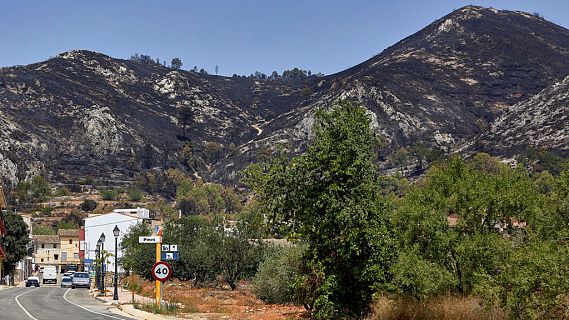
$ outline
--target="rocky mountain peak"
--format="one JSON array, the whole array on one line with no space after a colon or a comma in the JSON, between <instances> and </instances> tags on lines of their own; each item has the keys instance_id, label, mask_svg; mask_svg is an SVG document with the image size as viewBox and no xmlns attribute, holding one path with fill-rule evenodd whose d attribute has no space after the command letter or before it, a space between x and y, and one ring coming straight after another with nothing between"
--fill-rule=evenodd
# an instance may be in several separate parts
<instances>
[{"instance_id":1,"label":"rocky mountain peak","mask_svg":"<svg viewBox=\"0 0 569 320\"><path fill-rule=\"evenodd\" d=\"M153 168L179 167L206 179L234 181L237 172L247 164L269 155L280 144L285 144L292 154L301 152L311 137L311 127L316 109L328 107L340 99L347 99L365 107L372 118L372 125L384 143L380 161L387 162L393 152L420 142L435 150L450 151L458 145L467 144L490 128L494 135L481 140L493 141L494 137L512 136L513 131L505 129L516 117L506 117L507 112L533 118L532 113L524 112L539 106L540 118L532 123L559 131L559 117L547 117L549 99L564 101L564 97L546 89L567 76L569 68L569 30L527 13L468 6L448 14L361 64L334 75L301 79L263 80L239 77L224 77L171 69L160 65L113 58L103 54L84 50L68 51L44 62L0 69L0 172L11 184L38 173L47 173L51 180L66 182L88 175L110 180L129 180ZM553 147L562 149L567 143L545 140ZM531 142L514 133L521 144L518 149ZM555 88L565 88L564 81ZM530 99L541 92L541 98Z\"/></svg>"}]
</instances>

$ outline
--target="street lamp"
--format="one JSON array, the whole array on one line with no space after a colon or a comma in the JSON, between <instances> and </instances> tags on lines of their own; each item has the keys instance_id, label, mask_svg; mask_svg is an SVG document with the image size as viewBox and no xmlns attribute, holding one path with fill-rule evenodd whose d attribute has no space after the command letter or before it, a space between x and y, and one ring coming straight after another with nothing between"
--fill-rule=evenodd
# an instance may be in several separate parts
<instances>
[{"instance_id":1,"label":"street lamp","mask_svg":"<svg viewBox=\"0 0 569 320\"><path fill-rule=\"evenodd\" d=\"M96 260L95 266L96 270L96 282L97 288L100 292L101 291L100 278L100 269L99 265L100 261L100 251L101 243L100 238L97 242L96 250L95 251L96 257L95 262Z\"/></svg>"},{"instance_id":2,"label":"street lamp","mask_svg":"<svg viewBox=\"0 0 569 320\"><path fill-rule=\"evenodd\" d=\"M104 253L104 249L105 235L103 232L100 236L99 240L101 241L101 256L102 260L101 271L102 276L101 283L103 293L105 294L105 279L106 269L105 271L106 258Z\"/></svg>"},{"instance_id":3,"label":"street lamp","mask_svg":"<svg viewBox=\"0 0 569 320\"><path fill-rule=\"evenodd\" d=\"M114 282L114 293L113 300L117 300L118 302L118 291L117 287L118 281L118 266L117 262L118 252L118 238L120 231L120 230L117 225L114 226L113 232L115 239L115 260L114 267L115 265Z\"/></svg>"}]
</instances>

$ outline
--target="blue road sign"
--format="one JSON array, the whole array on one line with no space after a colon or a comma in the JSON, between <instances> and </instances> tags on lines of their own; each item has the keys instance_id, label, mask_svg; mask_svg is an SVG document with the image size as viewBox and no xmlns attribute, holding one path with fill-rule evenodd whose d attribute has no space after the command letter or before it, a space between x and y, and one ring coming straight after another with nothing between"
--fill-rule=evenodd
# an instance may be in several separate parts
<instances>
[{"instance_id":1,"label":"blue road sign","mask_svg":"<svg viewBox=\"0 0 569 320\"><path fill-rule=\"evenodd\" d=\"M177 252L162 252L161 255L161 260L179 260L179 253Z\"/></svg>"}]
</instances>

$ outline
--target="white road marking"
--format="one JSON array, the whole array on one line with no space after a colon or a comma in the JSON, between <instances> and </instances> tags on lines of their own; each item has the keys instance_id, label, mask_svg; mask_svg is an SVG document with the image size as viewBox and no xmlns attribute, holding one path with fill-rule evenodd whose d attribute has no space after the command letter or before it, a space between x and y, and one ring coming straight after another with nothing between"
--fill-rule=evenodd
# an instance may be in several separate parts
<instances>
[{"instance_id":1,"label":"white road marking","mask_svg":"<svg viewBox=\"0 0 569 320\"><path fill-rule=\"evenodd\" d=\"M34 320L38 320L38 319L32 316L22 305L18 300L18 298L32 291L32 290L36 290L36 288L34 289L30 289L30 290L23 293L15 297L15 300L19 306L28 316L30 318Z\"/></svg>"},{"instance_id":2,"label":"white road marking","mask_svg":"<svg viewBox=\"0 0 569 320\"><path fill-rule=\"evenodd\" d=\"M64 293L63 297L67 302L73 305L81 308L87 311L92 313L110 318L121 320L124 320L124 318L121 318L105 314L90 310L90 309L85 308L85 307L78 304L72 302L66 297L67 293L72 289L70 288ZM35 320L37 320L36 318Z\"/></svg>"}]
</instances>

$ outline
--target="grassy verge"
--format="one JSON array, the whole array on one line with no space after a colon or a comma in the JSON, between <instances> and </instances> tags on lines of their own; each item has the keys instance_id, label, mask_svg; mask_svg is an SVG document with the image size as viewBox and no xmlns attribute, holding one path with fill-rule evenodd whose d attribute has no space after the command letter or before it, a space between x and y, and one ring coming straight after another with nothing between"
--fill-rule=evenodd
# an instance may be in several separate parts
<instances>
[{"instance_id":1,"label":"grassy verge","mask_svg":"<svg viewBox=\"0 0 569 320\"><path fill-rule=\"evenodd\" d=\"M134 303L134 308L147 312L156 314L169 315L175 315L183 310L179 305L175 303L164 302L159 308L155 303Z\"/></svg>"}]
</instances>

